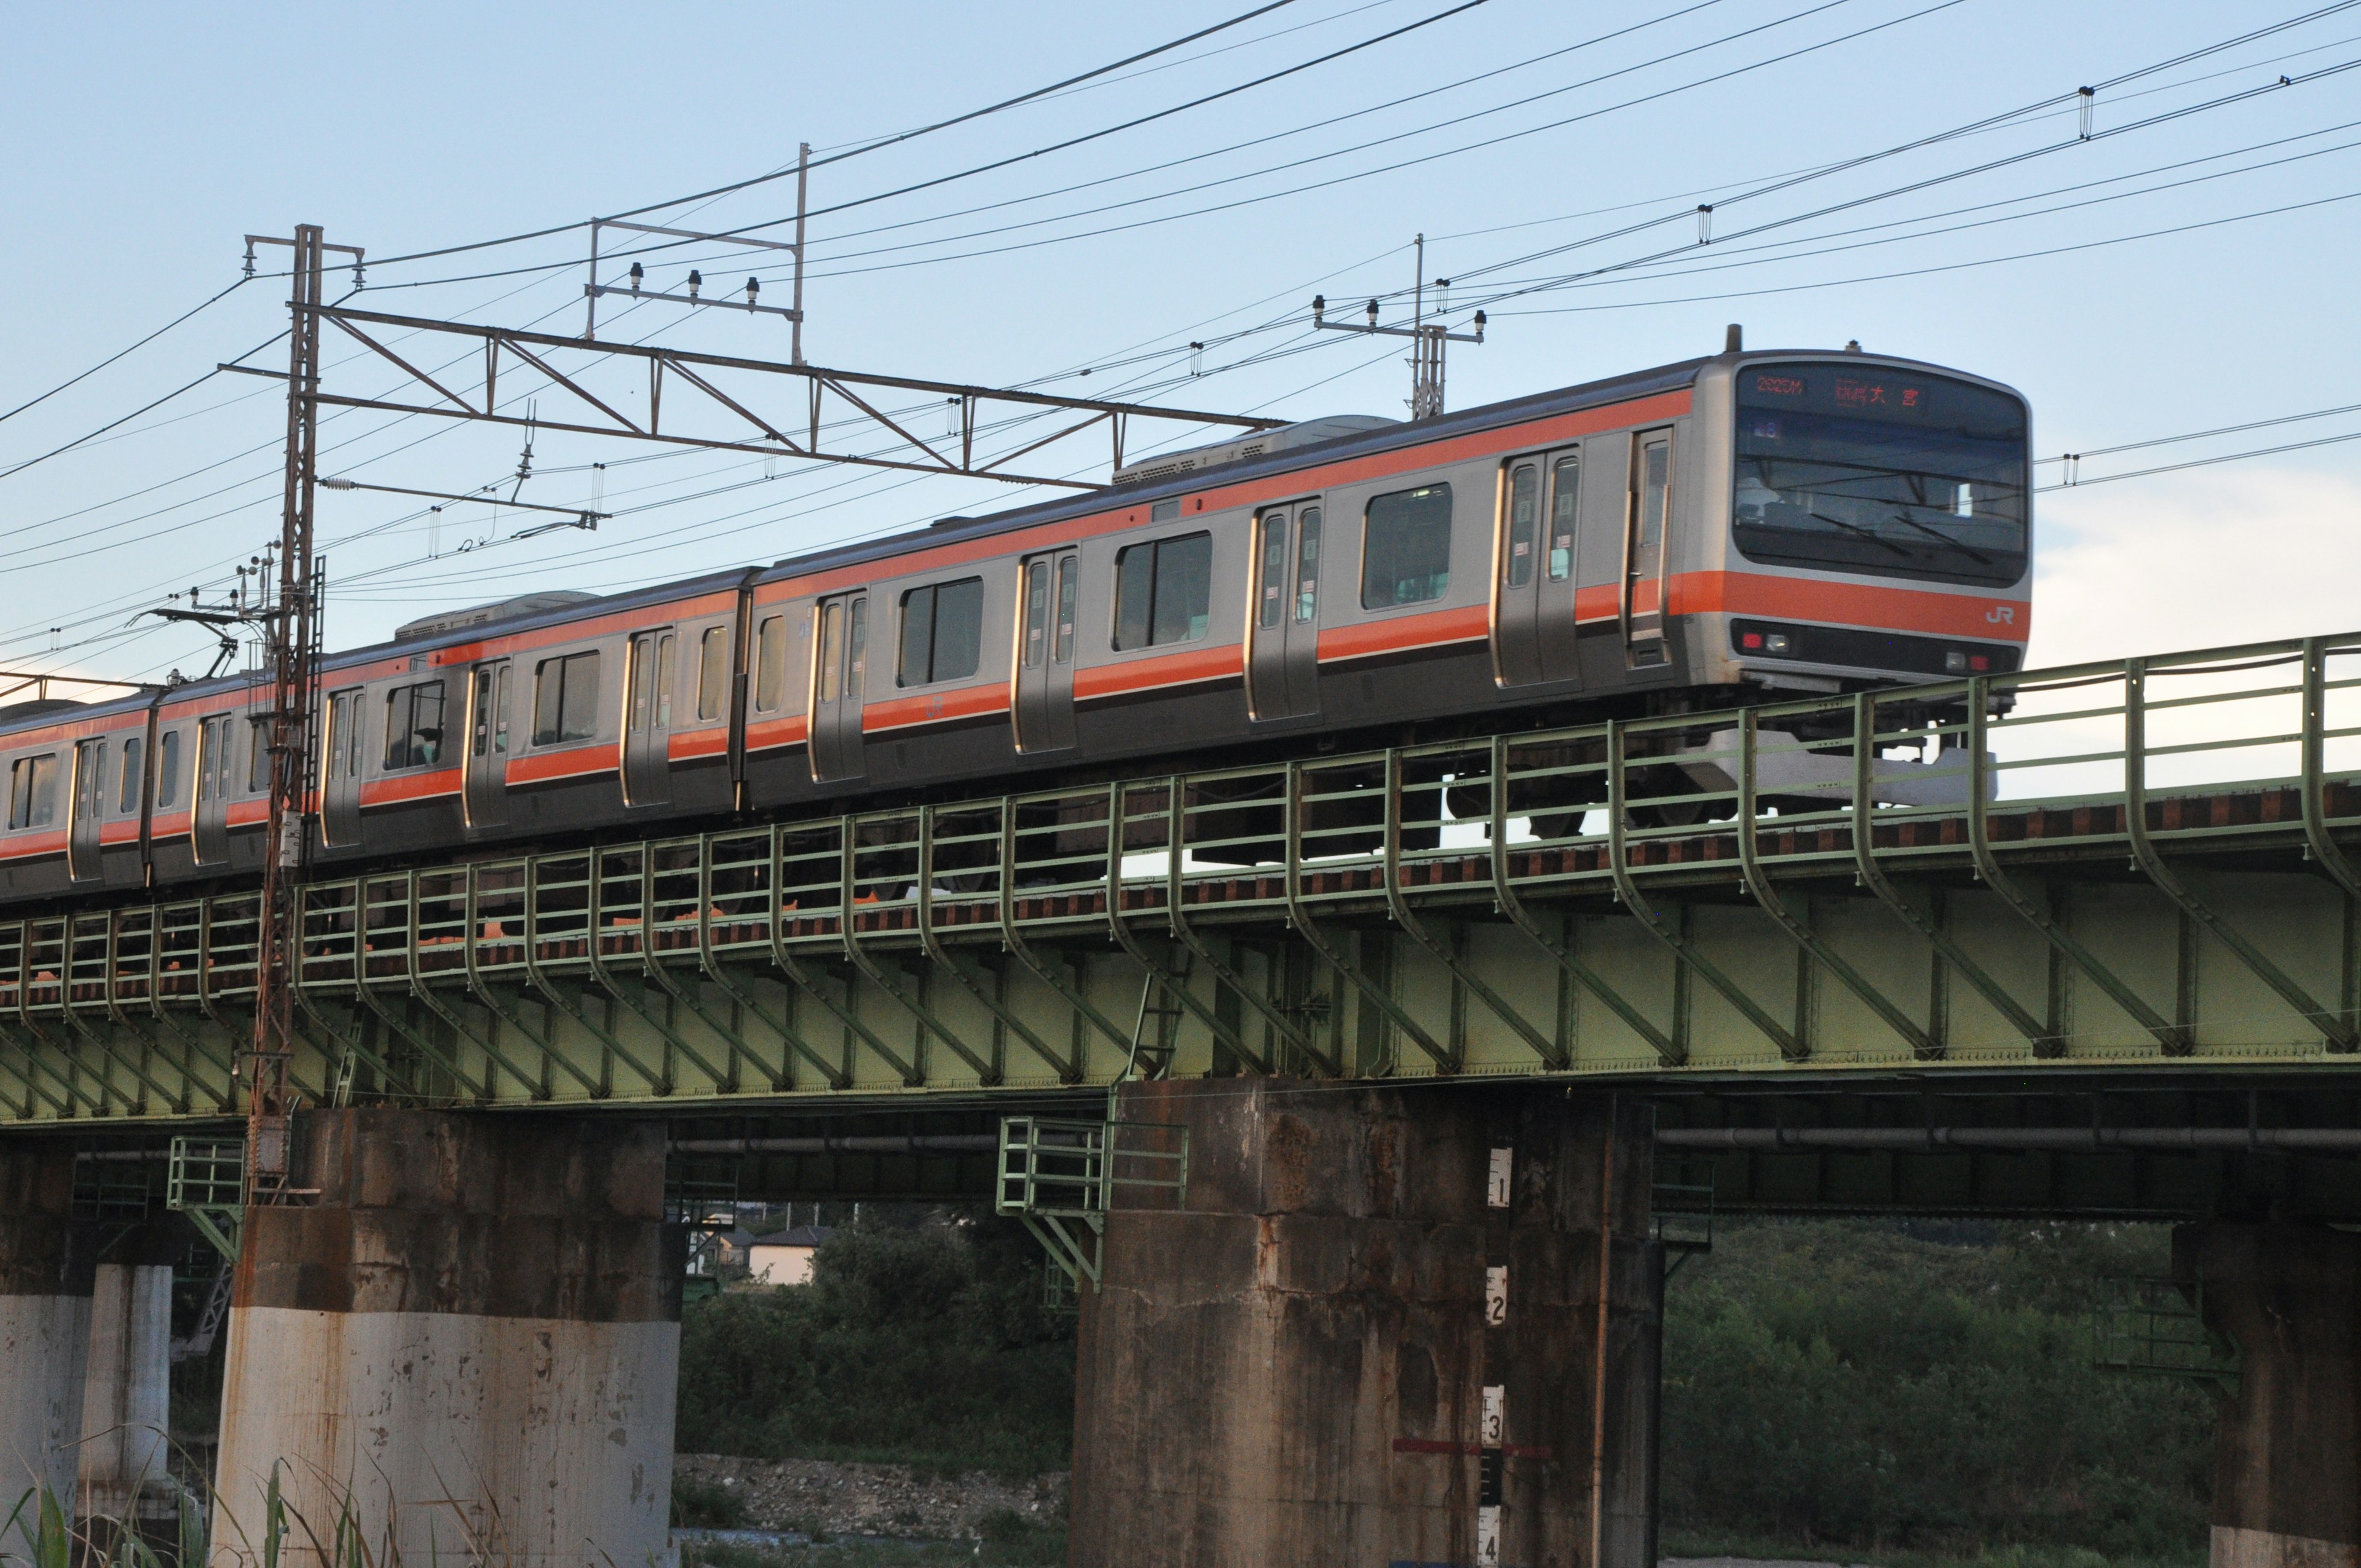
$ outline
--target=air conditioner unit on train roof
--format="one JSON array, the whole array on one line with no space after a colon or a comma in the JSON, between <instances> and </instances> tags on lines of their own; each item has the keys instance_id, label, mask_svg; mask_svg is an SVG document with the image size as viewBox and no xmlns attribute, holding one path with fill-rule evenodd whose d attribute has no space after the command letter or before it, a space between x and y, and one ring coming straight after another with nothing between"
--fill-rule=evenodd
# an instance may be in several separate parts
<instances>
[{"instance_id":1,"label":"air conditioner unit on train roof","mask_svg":"<svg viewBox=\"0 0 2361 1568\"><path fill-rule=\"evenodd\" d=\"M579 590L551 590L522 595L509 599L418 619L396 628L392 640L397 642L423 640L491 622L506 620L595 600L604 596Z\"/></svg>"},{"instance_id":2,"label":"air conditioner unit on train roof","mask_svg":"<svg viewBox=\"0 0 2361 1568\"><path fill-rule=\"evenodd\" d=\"M1203 446L1144 458L1114 470L1112 484L1123 486L1148 483L1192 473L1202 469L1400 425L1404 422L1380 416L1347 414L1309 420Z\"/></svg>"}]
</instances>

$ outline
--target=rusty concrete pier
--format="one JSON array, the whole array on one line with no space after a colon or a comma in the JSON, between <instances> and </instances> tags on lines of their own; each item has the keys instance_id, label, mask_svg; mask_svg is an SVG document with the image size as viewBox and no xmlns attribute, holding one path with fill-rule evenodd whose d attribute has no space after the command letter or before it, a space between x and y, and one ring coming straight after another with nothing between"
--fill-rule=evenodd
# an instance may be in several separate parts
<instances>
[{"instance_id":1,"label":"rusty concrete pier","mask_svg":"<svg viewBox=\"0 0 2361 1568\"><path fill-rule=\"evenodd\" d=\"M1108 1213L1101 1280L1082 1297L1071 1562L1133 1568L1278 1562L1314 1568L1376 1563L1653 1563L1654 1399L1663 1272L1649 1230L1649 1117L1604 1095L1333 1087L1299 1080L1227 1080L1126 1086L1117 1120L1188 1130L1186 1189Z\"/></svg>"},{"instance_id":2,"label":"rusty concrete pier","mask_svg":"<svg viewBox=\"0 0 2361 1568\"><path fill-rule=\"evenodd\" d=\"M338 1518L349 1518L374 1562L492 1559L530 1568L637 1568L666 1559L684 1252L678 1232L663 1224L664 1134L660 1124L372 1109L317 1111L301 1118L294 1185L313 1190L305 1202L247 1212L230 1317L213 1551L224 1568L264 1538L264 1497L274 1470L291 1509L313 1522L289 1538L279 1561L321 1568Z\"/></svg>"}]
</instances>

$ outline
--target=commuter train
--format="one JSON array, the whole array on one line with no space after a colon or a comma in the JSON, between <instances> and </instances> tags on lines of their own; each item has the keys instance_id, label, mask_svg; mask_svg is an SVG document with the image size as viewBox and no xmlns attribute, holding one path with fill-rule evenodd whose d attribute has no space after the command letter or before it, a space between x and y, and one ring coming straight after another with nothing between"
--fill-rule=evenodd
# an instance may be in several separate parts
<instances>
[{"instance_id":1,"label":"commuter train","mask_svg":"<svg viewBox=\"0 0 2361 1568\"><path fill-rule=\"evenodd\" d=\"M623 595L543 594L412 622L387 643L327 655L320 675L317 867L827 811L1001 781L1019 789L1185 756L1191 768L1274 752L1663 712L2017 669L2029 624L2028 405L2000 383L1861 350L1743 353L1724 354L1411 423L1356 417L1314 421L1131 465L1106 489ZM0 898L21 904L137 888L189 888L258 869L267 810L259 678L232 675L86 704L48 700L0 710L9 812L0 837Z\"/></svg>"}]
</instances>

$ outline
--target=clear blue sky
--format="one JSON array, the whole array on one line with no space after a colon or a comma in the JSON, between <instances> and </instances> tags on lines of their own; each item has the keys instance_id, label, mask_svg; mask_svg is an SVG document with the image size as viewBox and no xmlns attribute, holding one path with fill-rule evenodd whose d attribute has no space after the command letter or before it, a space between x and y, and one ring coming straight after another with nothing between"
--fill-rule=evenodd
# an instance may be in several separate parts
<instances>
[{"instance_id":1,"label":"clear blue sky","mask_svg":"<svg viewBox=\"0 0 2361 1568\"><path fill-rule=\"evenodd\" d=\"M1460 313L1484 292L1689 246L1669 262L1494 304L1489 342L1452 353L1455 408L1716 350L1730 320L1753 346L1865 345L1993 375L2030 393L2043 456L2356 402L2353 252L2361 198L2361 70L2196 107L2361 58L2361 7L2101 91L2096 131L2191 107L2196 113L2080 144L2071 105L1732 204L1752 185L1871 154L2149 67L2312 7L2018 0L1675 0L1620 6L1490 0L1334 62L1074 148L815 221L807 353L823 364L1003 385L1099 366L1059 388L1286 415L1402 411L1408 372L1367 341L1302 330L1311 294L1350 302L1408 285L1416 231ZM244 236L311 221L382 258L610 214L788 165L799 140L838 149L1038 87L1237 14L1230 3L1116 8L1070 4L707 9L620 5L49 6L17 14L0 75L13 306L0 313L0 410L48 389L235 280ZM276 534L282 399L273 383L221 375L97 443L0 479L0 661L131 677L204 665L205 640L182 629L126 633L127 618L176 586L212 584ZM353 644L425 611L544 587L619 587L1027 498L1005 487L690 454L609 470L604 526L452 556L461 537L511 534L528 520L454 510L434 534L398 497L325 493L333 641ZM2361 442L2046 498L2035 657L2057 660L2361 622L2336 587L2361 561ZM828 168L813 177L816 207L878 194L1161 109L1448 11L1455 0L1300 0L1112 80ZM284 282L249 284L153 345L0 427L0 470L132 411L280 330ZM581 269L402 287L578 257L579 233L368 272L375 309L579 330ZM324 469L380 483L465 491L514 469L516 433L353 413L324 425ZM783 323L650 305L611 319L614 335L784 358ZM525 499L587 502L590 463L649 450L544 434ZM2084 475L2361 429L2350 416L2086 464ZM791 181L654 218L725 228L792 211ZM700 258L734 286L749 263L717 247L669 256L654 279L669 286ZM400 378L359 363L330 370L330 390L386 392ZM1265 327L1206 351L1204 378L1185 383L1188 340ZM1893 197L1880 192L2034 151L2007 166ZM1881 199L1747 237L1733 233L1867 196ZM1694 247L1698 202L1720 201L1714 245Z\"/></svg>"}]
</instances>

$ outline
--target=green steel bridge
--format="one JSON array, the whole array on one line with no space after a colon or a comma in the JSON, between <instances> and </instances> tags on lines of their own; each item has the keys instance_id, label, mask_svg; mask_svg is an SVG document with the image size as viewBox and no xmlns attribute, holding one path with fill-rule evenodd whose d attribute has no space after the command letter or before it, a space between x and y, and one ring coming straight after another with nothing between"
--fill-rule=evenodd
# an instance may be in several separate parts
<instances>
[{"instance_id":1,"label":"green steel bridge","mask_svg":"<svg viewBox=\"0 0 2361 1568\"><path fill-rule=\"evenodd\" d=\"M2361 633L1960 680L1946 684L995 795L312 881L302 889L297 1089L313 1104L609 1107L675 1118L1056 1100L1130 1078L1275 1073L1317 1080L1563 1080L1659 1092L1694 1084L1922 1083L2003 1072L2029 1086L2136 1072L2198 1086L2345 1069L2361 1034ZM128 1132L238 1117L257 954L256 893L53 909L0 924L0 1124Z\"/></svg>"}]
</instances>

